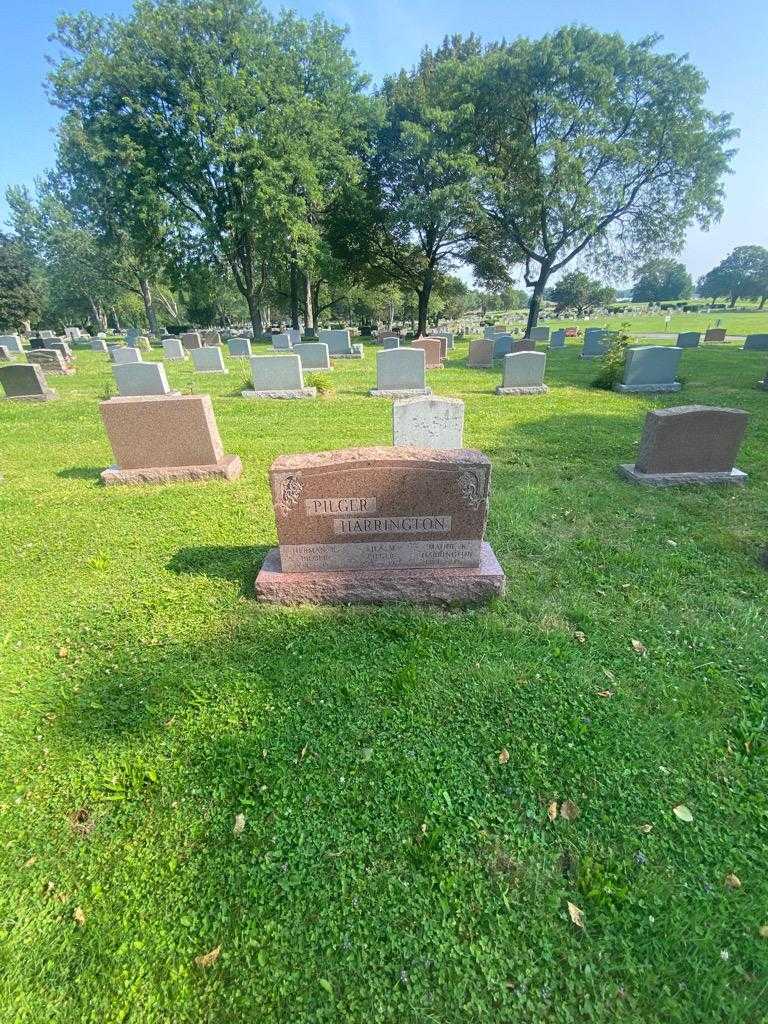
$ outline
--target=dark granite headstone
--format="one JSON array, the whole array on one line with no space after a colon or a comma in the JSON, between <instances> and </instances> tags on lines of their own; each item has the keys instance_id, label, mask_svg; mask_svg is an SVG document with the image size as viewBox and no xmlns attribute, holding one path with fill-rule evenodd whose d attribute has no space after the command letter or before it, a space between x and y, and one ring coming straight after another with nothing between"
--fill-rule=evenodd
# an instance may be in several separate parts
<instances>
[{"instance_id":1,"label":"dark granite headstone","mask_svg":"<svg viewBox=\"0 0 768 1024\"><path fill-rule=\"evenodd\" d=\"M55 391L47 387L45 377L39 366L28 364L18 364L0 367L0 382L5 392L6 398L10 400L46 400L57 397Z\"/></svg>"}]
</instances>

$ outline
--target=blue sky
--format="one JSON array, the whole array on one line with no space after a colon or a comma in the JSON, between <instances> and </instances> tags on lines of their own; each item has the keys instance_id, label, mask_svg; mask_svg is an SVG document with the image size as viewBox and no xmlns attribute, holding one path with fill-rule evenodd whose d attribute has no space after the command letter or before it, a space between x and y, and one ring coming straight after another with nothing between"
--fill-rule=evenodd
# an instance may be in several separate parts
<instances>
[{"instance_id":1,"label":"blue sky","mask_svg":"<svg viewBox=\"0 0 768 1024\"><path fill-rule=\"evenodd\" d=\"M623 5L580 0L550 0L545 4L515 4L501 0L476 0L471 4L449 0L329 0L325 3L297 0L287 4L305 16L321 10L333 21L349 26L348 44L356 52L361 67L376 79L415 62L424 43L437 45L446 34L475 32L486 40L522 35L537 37L566 23L581 22L603 31L619 31L630 41L655 32L664 36L661 49L688 54L710 82L708 101L711 109L730 111L741 134L732 173L727 182L725 217L708 234L692 228L681 257L695 278L709 269L738 244L768 244L768 12L766 0L698 0L655 0ZM53 130L59 114L48 102L42 85L47 71L46 56L54 51L47 39L58 12L88 9L96 13L126 14L131 8L130 0L91 0L85 3L56 0L2 0L0 15L4 38L4 70L0 103L0 220L8 212L2 197L8 184L29 184L53 162Z\"/></svg>"}]
</instances>

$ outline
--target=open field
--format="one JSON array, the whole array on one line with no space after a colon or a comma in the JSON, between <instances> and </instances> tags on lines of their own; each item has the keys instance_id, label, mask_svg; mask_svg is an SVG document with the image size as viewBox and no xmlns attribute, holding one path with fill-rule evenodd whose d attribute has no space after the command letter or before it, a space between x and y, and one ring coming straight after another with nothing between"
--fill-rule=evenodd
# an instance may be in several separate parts
<instances>
[{"instance_id":1,"label":"open field","mask_svg":"<svg viewBox=\"0 0 768 1024\"><path fill-rule=\"evenodd\" d=\"M727 328L729 336L742 337L752 333L768 333L768 311L759 312L755 311L740 313L724 311L708 314L687 314L671 315L669 326L665 322L665 315L643 316L622 315L591 319L554 320L541 317L541 323L556 327L564 327L577 326L582 328L594 326L601 327L606 326L619 327L626 323L631 324L631 331L639 335L661 333L675 334L687 331L704 331L708 328L718 326ZM499 314L499 322L504 322L503 314Z\"/></svg>"},{"instance_id":2,"label":"open field","mask_svg":"<svg viewBox=\"0 0 768 1024\"><path fill-rule=\"evenodd\" d=\"M48 404L0 402L0 610L1 1021L29 1024L256 1022L645 1022L758 1024L765 1019L768 973L766 838L768 827L766 704L768 693L768 575L758 559L768 540L768 394L754 388L768 358L727 344L683 353L680 395L629 397L589 389L598 366L578 360L578 343L548 356L546 397L503 399L492 394L501 370L467 370L465 341L427 378L434 391L466 400L466 445L486 451L494 463L488 538L508 575L508 596L483 610L261 608L248 596L260 562L276 536L265 473L278 454L390 442L390 402L366 397L375 379L375 349L367 345L365 361L336 361L334 397L312 402L249 402L238 397L246 365L228 359L229 377L193 374L189 366L167 365L173 386L211 393L226 452L241 455L245 474L238 482L106 490L97 475L112 459L96 405L112 382L106 357L77 350L75 376L50 379L61 400ZM738 465L751 476L744 489L644 490L619 480L614 467L632 458L648 408L695 402L746 408L752 417ZM568 799L579 805L578 820L548 820L547 805ZM672 331L703 328L710 318L673 318ZM584 930L569 921L568 901L584 910ZM194 958L220 947L219 959L203 967ZM693 822L679 821L672 808L690 807Z\"/></svg>"}]
</instances>

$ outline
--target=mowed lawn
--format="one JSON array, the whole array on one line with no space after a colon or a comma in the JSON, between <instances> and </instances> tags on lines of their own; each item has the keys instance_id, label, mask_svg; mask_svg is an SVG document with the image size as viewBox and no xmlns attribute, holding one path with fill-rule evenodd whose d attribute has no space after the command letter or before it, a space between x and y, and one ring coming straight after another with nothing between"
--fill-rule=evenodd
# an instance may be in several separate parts
<instances>
[{"instance_id":1,"label":"mowed lawn","mask_svg":"<svg viewBox=\"0 0 768 1024\"><path fill-rule=\"evenodd\" d=\"M760 311L754 309L743 312L734 312L727 310L719 310L711 313L683 314L670 312L670 321L667 325L664 312L644 316L618 315L582 320L550 320L542 317L542 323L550 325L554 329L563 326L580 326L609 326L615 329L629 323L632 332L640 336L644 334L666 333L671 334L693 331L705 332L708 328L717 326L726 328L728 337L741 338L753 333L768 333L768 310ZM520 322L525 325L524 311L520 311ZM499 322L504 323L504 314L499 314Z\"/></svg>"},{"instance_id":2,"label":"mowed lawn","mask_svg":"<svg viewBox=\"0 0 768 1024\"><path fill-rule=\"evenodd\" d=\"M0 858L0 1020L11 1022L163 1022L657 1022L758 1024L766 1019L768 971L768 764L768 575L758 558L768 539L768 395L754 386L768 368L768 355L721 345L683 353L680 395L625 397L588 388L598 366L578 359L579 344L548 356L546 397L496 398L501 371L466 370L466 341L428 379L436 392L466 400L466 443L492 457L493 474L488 536L509 578L506 598L477 611L260 607L250 597L254 575L276 537L266 470L279 453L390 443L390 403L366 397L375 377L375 351L335 366L336 396L311 402L249 402L238 397L246 368L229 359L229 377L194 375L190 367L168 366L173 385L212 393L225 449L244 460L240 482L104 489L97 475L112 459L97 408L112 379L106 357L78 350L76 376L53 379L58 403L0 403L0 644ZM738 465L751 476L745 489L645 490L619 480L614 467L633 458L647 408L696 402L747 408L752 417ZM568 800L581 812L550 821L549 807ZM568 902L583 911L583 929L571 922ZM681 821L672 810L683 803L694 820Z\"/></svg>"}]
</instances>

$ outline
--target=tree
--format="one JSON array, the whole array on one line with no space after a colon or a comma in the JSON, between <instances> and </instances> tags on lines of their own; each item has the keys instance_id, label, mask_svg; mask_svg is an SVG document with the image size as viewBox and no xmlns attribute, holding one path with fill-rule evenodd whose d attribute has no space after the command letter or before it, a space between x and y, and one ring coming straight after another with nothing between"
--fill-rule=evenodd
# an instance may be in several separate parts
<instances>
[{"instance_id":1,"label":"tree","mask_svg":"<svg viewBox=\"0 0 768 1024\"><path fill-rule=\"evenodd\" d=\"M365 81L342 46L343 32L319 17L307 23L284 11L275 19L255 0L159 0L137 4L129 20L100 19L88 14L59 18L56 38L68 52L50 75L55 101L75 117L92 146L133 164L130 180L162 194L176 220L187 224L229 268L247 304L254 330L262 331L261 305L273 264L278 259L300 261L319 233L310 215L357 173L357 148L366 124L368 101L361 95Z\"/></svg>"},{"instance_id":2,"label":"tree","mask_svg":"<svg viewBox=\"0 0 768 1024\"><path fill-rule=\"evenodd\" d=\"M567 308L576 308L578 317L582 317L586 308L604 305L612 301L615 296L614 290L591 278L585 273L581 271L573 271L564 275L547 294L548 299L555 303L557 313Z\"/></svg>"},{"instance_id":3,"label":"tree","mask_svg":"<svg viewBox=\"0 0 768 1024\"><path fill-rule=\"evenodd\" d=\"M545 287L551 275L584 253L597 266L632 265L664 248L674 251L681 246L686 228L694 221L704 228L721 215L722 179L733 153L724 147L734 135L728 115L714 115L702 106L707 82L683 56L654 54L655 36L628 45L620 36L603 34L584 27L567 27L536 42L525 39L494 45L466 64L464 102L475 107L477 153L485 168L484 211L501 257L525 265L525 283L533 289L527 330L536 324Z\"/></svg>"},{"instance_id":4,"label":"tree","mask_svg":"<svg viewBox=\"0 0 768 1024\"><path fill-rule=\"evenodd\" d=\"M655 259L647 262L639 268L631 297L634 302L659 302L667 300L686 299L691 296L693 289L692 280L683 263L670 259Z\"/></svg>"},{"instance_id":5,"label":"tree","mask_svg":"<svg viewBox=\"0 0 768 1024\"><path fill-rule=\"evenodd\" d=\"M734 306L738 298L747 299L760 299L760 309L768 297L768 249L755 245L738 247L699 281L697 290L701 296L715 298L726 296L730 299L730 306Z\"/></svg>"},{"instance_id":6,"label":"tree","mask_svg":"<svg viewBox=\"0 0 768 1024\"><path fill-rule=\"evenodd\" d=\"M0 330L16 332L24 321L30 321L38 317L42 307L42 297L39 283L35 279L35 266L19 240L0 233Z\"/></svg>"},{"instance_id":7,"label":"tree","mask_svg":"<svg viewBox=\"0 0 768 1024\"><path fill-rule=\"evenodd\" d=\"M358 208L358 219L349 221L347 237L358 239L353 251L374 282L394 281L402 290L415 292L418 302L417 337L426 333L430 296L440 277L465 256L473 240L469 230L476 202L476 161L470 145L470 124L466 118L467 109L456 102L455 85L457 67L479 48L476 40L445 42L436 52L424 49L417 69L386 78L379 95L381 120L368 170L366 198Z\"/></svg>"}]
</instances>

